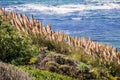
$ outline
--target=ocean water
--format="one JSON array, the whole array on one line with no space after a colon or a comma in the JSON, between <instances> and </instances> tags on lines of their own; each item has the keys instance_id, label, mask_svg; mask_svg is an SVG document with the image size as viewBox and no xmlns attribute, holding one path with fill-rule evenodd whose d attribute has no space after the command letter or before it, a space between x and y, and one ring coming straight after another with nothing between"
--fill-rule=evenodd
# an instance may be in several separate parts
<instances>
[{"instance_id":1,"label":"ocean water","mask_svg":"<svg viewBox=\"0 0 120 80\"><path fill-rule=\"evenodd\" d=\"M90 37L95 41L102 43L109 44L113 45L113 46L118 48L119 51L120 49L120 0L0 0L0 7L5 7L7 11L15 11L18 13L27 14L30 18L32 14L37 20L42 21L45 25L50 24L52 25L53 30L63 32L72 36L79 36L77 37L85 36L88 38Z\"/></svg>"}]
</instances>

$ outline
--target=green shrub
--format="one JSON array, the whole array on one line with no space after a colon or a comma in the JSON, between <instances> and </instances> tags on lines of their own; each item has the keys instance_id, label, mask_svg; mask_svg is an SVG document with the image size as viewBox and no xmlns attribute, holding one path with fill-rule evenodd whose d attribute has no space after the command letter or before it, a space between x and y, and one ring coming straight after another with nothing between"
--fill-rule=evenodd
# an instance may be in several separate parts
<instances>
[{"instance_id":1,"label":"green shrub","mask_svg":"<svg viewBox=\"0 0 120 80\"><path fill-rule=\"evenodd\" d=\"M109 72L112 76L120 78L120 64L118 65L116 65L112 63L107 67L109 70Z\"/></svg>"},{"instance_id":2,"label":"green shrub","mask_svg":"<svg viewBox=\"0 0 120 80\"><path fill-rule=\"evenodd\" d=\"M86 64L81 62L78 66L78 69L82 71L83 72L85 72L87 69L89 72L89 67L91 66L86 65Z\"/></svg>"},{"instance_id":3,"label":"green shrub","mask_svg":"<svg viewBox=\"0 0 120 80\"><path fill-rule=\"evenodd\" d=\"M29 64L33 64L36 63L36 62L38 58L39 57L34 56L36 57L32 57L29 62Z\"/></svg>"},{"instance_id":4,"label":"green shrub","mask_svg":"<svg viewBox=\"0 0 120 80\"><path fill-rule=\"evenodd\" d=\"M2 20L1 18L0 20L0 60L5 61L3 62L8 62L16 64L27 64L29 62L30 58L31 58L37 54L38 53L38 49L34 44L33 46L31 38L27 35L21 32L20 32L17 30L7 22Z\"/></svg>"},{"instance_id":5,"label":"green shrub","mask_svg":"<svg viewBox=\"0 0 120 80\"><path fill-rule=\"evenodd\" d=\"M107 70L102 67L94 67L94 69L93 67L91 71L92 75L92 77L93 75L95 79L100 80L108 80L109 77L107 76L109 75L107 71Z\"/></svg>"},{"instance_id":6,"label":"green shrub","mask_svg":"<svg viewBox=\"0 0 120 80\"><path fill-rule=\"evenodd\" d=\"M37 69L27 66L22 66L20 67L29 73L37 79L35 80L73 80L73 78L61 75L54 73L50 72Z\"/></svg>"}]
</instances>

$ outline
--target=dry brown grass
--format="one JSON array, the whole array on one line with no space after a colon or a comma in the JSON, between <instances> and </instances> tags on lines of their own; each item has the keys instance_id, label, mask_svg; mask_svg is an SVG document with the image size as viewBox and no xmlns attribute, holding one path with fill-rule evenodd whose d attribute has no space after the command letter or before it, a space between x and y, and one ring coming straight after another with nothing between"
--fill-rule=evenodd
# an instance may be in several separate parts
<instances>
[{"instance_id":1,"label":"dry brown grass","mask_svg":"<svg viewBox=\"0 0 120 80\"><path fill-rule=\"evenodd\" d=\"M0 63L0 80L36 80L29 75L29 74L18 68L12 65L1 62Z\"/></svg>"}]
</instances>

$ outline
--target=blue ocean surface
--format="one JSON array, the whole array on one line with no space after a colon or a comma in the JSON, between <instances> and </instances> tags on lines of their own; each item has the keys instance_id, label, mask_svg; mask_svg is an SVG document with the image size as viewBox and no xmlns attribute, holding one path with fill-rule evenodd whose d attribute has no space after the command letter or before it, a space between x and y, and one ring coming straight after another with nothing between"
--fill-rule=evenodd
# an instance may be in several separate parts
<instances>
[{"instance_id":1,"label":"blue ocean surface","mask_svg":"<svg viewBox=\"0 0 120 80\"><path fill-rule=\"evenodd\" d=\"M0 0L0 7L5 7L7 11L16 11L17 13L26 14L30 17L33 15L38 20L43 22L46 27L47 24L51 24L53 29L53 30L63 32L72 36L79 36L77 37L85 36L88 38L90 37L95 41L102 43L113 45L113 46L118 48L119 51L120 49L120 0Z\"/></svg>"}]
</instances>

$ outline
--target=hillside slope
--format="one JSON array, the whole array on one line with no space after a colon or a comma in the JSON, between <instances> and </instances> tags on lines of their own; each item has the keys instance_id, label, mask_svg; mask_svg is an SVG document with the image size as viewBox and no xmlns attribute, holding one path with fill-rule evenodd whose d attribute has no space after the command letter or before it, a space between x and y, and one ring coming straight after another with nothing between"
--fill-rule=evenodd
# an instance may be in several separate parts
<instances>
[{"instance_id":1,"label":"hillside slope","mask_svg":"<svg viewBox=\"0 0 120 80\"><path fill-rule=\"evenodd\" d=\"M84 79L82 80L91 79L96 79L101 80L99 79L106 80L119 79L120 77L120 62L119 64L120 59L120 55L118 51L114 48L108 45L102 44L95 42L90 39L88 41L84 36L80 39L76 37L74 38L70 37L70 36L63 33L56 32L52 30L50 24L48 27L44 27L44 25L40 22L34 19L33 16L30 20L26 15L17 14L14 12L5 12L4 9L0 9L0 53L0 60L4 62L13 64L19 67L20 66L25 66L21 68L28 72L38 80L42 80L41 79L42 74L46 80L50 77L50 80L55 80L60 79L65 80L65 78L70 79ZM44 74L44 70L50 71L47 73L46 71ZM48 75L53 75L53 78ZM54 72L55 74L50 73L50 72Z\"/></svg>"}]
</instances>

